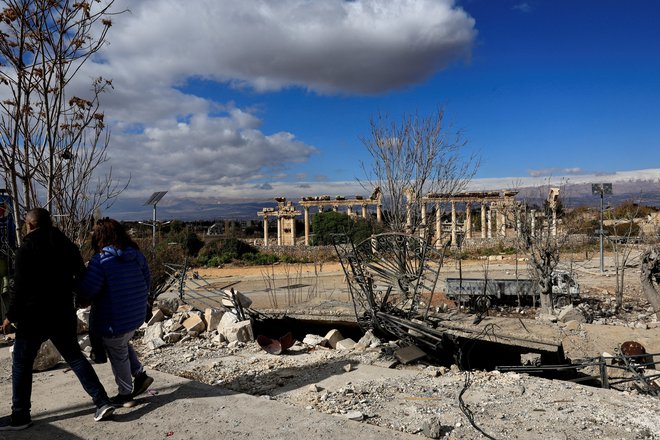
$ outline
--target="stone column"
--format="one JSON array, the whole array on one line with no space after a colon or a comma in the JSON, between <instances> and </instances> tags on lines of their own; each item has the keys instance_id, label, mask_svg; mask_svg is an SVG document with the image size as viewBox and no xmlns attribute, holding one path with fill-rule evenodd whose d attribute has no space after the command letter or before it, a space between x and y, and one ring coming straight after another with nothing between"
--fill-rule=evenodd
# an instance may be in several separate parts
<instances>
[{"instance_id":1,"label":"stone column","mask_svg":"<svg viewBox=\"0 0 660 440\"><path fill-rule=\"evenodd\" d=\"M348 216L350 217L352 214L352 206L348 205L350 206L347 206L347 211L346 211Z\"/></svg>"},{"instance_id":2,"label":"stone column","mask_svg":"<svg viewBox=\"0 0 660 440\"><path fill-rule=\"evenodd\" d=\"M536 210L532 209L530 212L531 216L530 223L530 234L533 238L535 235L535 216Z\"/></svg>"},{"instance_id":3,"label":"stone column","mask_svg":"<svg viewBox=\"0 0 660 440\"><path fill-rule=\"evenodd\" d=\"M457 229L456 208L456 204L453 200L451 203L451 246L456 248L457 244Z\"/></svg>"},{"instance_id":4,"label":"stone column","mask_svg":"<svg viewBox=\"0 0 660 440\"><path fill-rule=\"evenodd\" d=\"M264 216L264 246L267 247L268 247L268 239L269 241L268 232L268 217L266 216Z\"/></svg>"},{"instance_id":5,"label":"stone column","mask_svg":"<svg viewBox=\"0 0 660 440\"><path fill-rule=\"evenodd\" d=\"M466 217L464 230L465 234L465 238L470 239L472 238L472 212L471 214L472 203L467 201L466 206Z\"/></svg>"},{"instance_id":6,"label":"stone column","mask_svg":"<svg viewBox=\"0 0 660 440\"><path fill-rule=\"evenodd\" d=\"M506 212L503 208L498 212L499 216L498 224L499 228L500 236L505 237L506 237Z\"/></svg>"},{"instance_id":7,"label":"stone column","mask_svg":"<svg viewBox=\"0 0 660 440\"><path fill-rule=\"evenodd\" d=\"M486 238L487 225L486 220L486 204L482 202L481 205L481 238Z\"/></svg>"},{"instance_id":8,"label":"stone column","mask_svg":"<svg viewBox=\"0 0 660 440\"><path fill-rule=\"evenodd\" d=\"M282 245L282 219L278 214L277 221L277 245L280 246Z\"/></svg>"},{"instance_id":9,"label":"stone column","mask_svg":"<svg viewBox=\"0 0 660 440\"><path fill-rule=\"evenodd\" d=\"M427 215L427 209L426 204L423 200L421 203L421 221L420 238L424 239L426 237Z\"/></svg>"},{"instance_id":10,"label":"stone column","mask_svg":"<svg viewBox=\"0 0 660 440\"><path fill-rule=\"evenodd\" d=\"M304 228L305 240L304 244L309 247L309 234L310 230L309 219L309 207L305 206L304 209Z\"/></svg>"},{"instance_id":11,"label":"stone column","mask_svg":"<svg viewBox=\"0 0 660 440\"><path fill-rule=\"evenodd\" d=\"M362 218L365 219L367 218L367 206L368 205L365 204L361 205L362 213Z\"/></svg>"},{"instance_id":12,"label":"stone column","mask_svg":"<svg viewBox=\"0 0 660 440\"><path fill-rule=\"evenodd\" d=\"M491 205L488 211L487 216L487 236L488 238L492 238L492 223L493 209L492 205Z\"/></svg>"},{"instance_id":13,"label":"stone column","mask_svg":"<svg viewBox=\"0 0 660 440\"><path fill-rule=\"evenodd\" d=\"M406 232L410 232L410 231L412 227L412 208L410 200L407 200L406 205Z\"/></svg>"},{"instance_id":14,"label":"stone column","mask_svg":"<svg viewBox=\"0 0 660 440\"><path fill-rule=\"evenodd\" d=\"M295 217L291 217L290 219L291 225L291 245L294 246L295 246L296 231L296 224Z\"/></svg>"},{"instance_id":15,"label":"stone column","mask_svg":"<svg viewBox=\"0 0 660 440\"><path fill-rule=\"evenodd\" d=\"M382 206L379 202L377 205L377 212L376 210L377 217L377 221L378 223L382 223Z\"/></svg>"}]
</instances>

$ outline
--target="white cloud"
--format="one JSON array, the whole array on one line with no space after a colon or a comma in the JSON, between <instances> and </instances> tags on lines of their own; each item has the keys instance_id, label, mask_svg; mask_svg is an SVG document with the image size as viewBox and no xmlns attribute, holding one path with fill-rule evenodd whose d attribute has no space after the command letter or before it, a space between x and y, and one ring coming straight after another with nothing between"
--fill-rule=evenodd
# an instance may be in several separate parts
<instances>
[{"instance_id":1,"label":"white cloud","mask_svg":"<svg viewBox=\"0 0 660 440\"><path fill-rule=\"evenodd\" d=\"M585 174L585 172L582 168L576 167L556 167L554 168L536 169L532 169L528 170L528 174L532 177L537 177L557 175L576 175Z\"/></svg>"},{"instance_id":2,"label":"white cloud","mask_svg":"<svg viewBox=\"0 0 660 440\"><path fill-rule=\"evenodd\" d=\"M125 3L131 12L115 18L111 36L111 44L104 53L108 67L114 74L133 81L169 85L177 81L184 81L192 75L252 87L259 90L270 90L290 86L299 86L320 92L377 93L419 82L461 57L467 57L475 36L474 20L451 0L326 0L320 1L298 0L194 0L182 2L155 0Z\"/></svg>"},{"instance_id":3,"label":"white cloud","mask_svg":"<svg viewBox=\"0 0 660 440\"><path fill-rule=\"evenodd\" d=\"M115 0L114 9L130 11L113 17L107 45L79 75L75 92L80 92L89 78L99 76L112 79L114 88L101 99L112 134L109 152L114 177L123 182L131 175L131 184L122 197L140 197L154 190L169 190L193 197L211 197L216 194L254 189L256 184L281 180L292 163L304 162L318 150L302 141L284 127L269 133L262 131L261 122L267 115L226 102L184 93L183 84L195 78L263 91L297 86L317 93L362 94L379 93L421 81L458 59L467 56L475 36L474 20L450 0L241 0L197 0L175 1L153 0Z\"/></svg>"}]
</instances>

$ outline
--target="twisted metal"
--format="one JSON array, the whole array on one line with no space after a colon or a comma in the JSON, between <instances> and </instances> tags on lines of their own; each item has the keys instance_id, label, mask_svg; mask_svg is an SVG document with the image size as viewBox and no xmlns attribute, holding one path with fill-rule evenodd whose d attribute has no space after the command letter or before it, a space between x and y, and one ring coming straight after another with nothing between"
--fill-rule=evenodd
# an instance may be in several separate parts
<instances>
[{"instance_id":1,"label":"twisted metal","mask_svg":"<svg viewBox=\"0 0 660 440\"><path fill-rule=\"evenodd\" d=\"M415 318L426 319L431 306L446 246L437 249L431 241L419 236L400 233L385 233L374 235L356 245L346 236L335 236L334 244L347 280L358 322L363 329L377 329L404 339L409 339L409 331L391 316L410 320Z\"/></svg>"}]
</instances>

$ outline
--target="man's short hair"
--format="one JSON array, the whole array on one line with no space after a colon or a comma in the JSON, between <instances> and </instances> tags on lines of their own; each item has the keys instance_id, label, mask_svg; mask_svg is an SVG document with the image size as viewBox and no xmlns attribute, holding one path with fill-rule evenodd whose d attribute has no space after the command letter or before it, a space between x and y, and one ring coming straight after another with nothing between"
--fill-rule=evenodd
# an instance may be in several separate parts
<instances>
[{"instance_id":1,"label":"man's short hair","mask_svg":"<svg viewBox=\"0 0 660 440\"><path fill-rule=\"evenodd\" d=\"M33 225L33 226L37 228L44 227L48 227L52 226L52 220L49 211L43 208L35 208L27 212L26 221Z\"/></svg>"}]
</instances>

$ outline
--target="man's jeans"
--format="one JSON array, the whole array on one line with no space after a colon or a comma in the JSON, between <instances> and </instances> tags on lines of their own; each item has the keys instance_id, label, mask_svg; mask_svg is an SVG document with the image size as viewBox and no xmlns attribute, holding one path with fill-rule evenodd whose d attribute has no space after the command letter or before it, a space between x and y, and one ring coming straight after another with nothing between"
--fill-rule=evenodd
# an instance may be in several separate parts
<instances>
[{"instance_id":1,"label":"man's jeans","mask_svg":"<svg viewBox=\"0 0 660 440\"><path fill-rule=\"evenodd\" d=\"M21 416L30 414L32 385L32 370L35 358L42 343L50 337L54 345L76 375L84 389L92 398L95 405L99 407L110 402L108 396L92 366L82 353L75 334L65 334L61 333L46 335L21 335L19 331L14 344L12 370L12 413Z\"/></svg>"}]
</instances>

